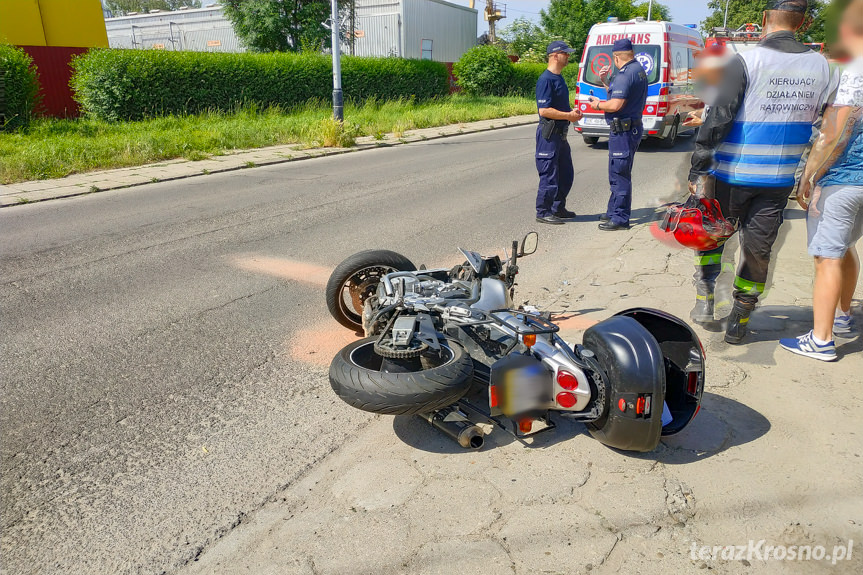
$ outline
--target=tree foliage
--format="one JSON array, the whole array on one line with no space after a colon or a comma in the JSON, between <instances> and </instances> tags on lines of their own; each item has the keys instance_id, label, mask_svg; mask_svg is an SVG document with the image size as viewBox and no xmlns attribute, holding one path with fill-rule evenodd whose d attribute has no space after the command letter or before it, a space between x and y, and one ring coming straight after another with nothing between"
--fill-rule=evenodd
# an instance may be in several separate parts
<instances>
[{"instance_id":1,"label":"tree foliage","mask_svg":"<svg viewBox=\"0 0 863 575\"><path fill-rule=\"evenodd\" d=\"M39 81L36 67L29 55L19 48L0 43L0 74L4 79L4 96L0 103L0 131L11 131L28 126L30 120L35 113L39 104Z\"/></svg>"},{"instance_id":2,"label":"tree foliage","mask_svg":"<svg viewBox=\"0 0 863 575\"><path fill-rule=\"evenodd\" d=\"M547 8L540 11L540 20L544 31L551 36L562 38L578 51L579 56L593 24L606 21L610 17L618 17L622 22L639 16L647 17L649 2L641 2L637 4L631 0L552 0ZM653 2L652 20L670 20L670 10L659 2Z\"/></svg>"},{"instance_id":3,"label":"tree foliage","mask_svg":"<svg viewBox=\"0 0 863 575\"><path fill-rule=\"evenodd\" d=\"M104 4L111 12L113 16L121 16L133 12L145 13L150 10L165 10L172 11L185 6L192 8L201 8L201 0L104 0Z\"/></svg>"},{"instance_id":4,"label":"tree foliage","mask_svg":"<svg viewBox=\"0 0 863 575\"><path fill-rule=\"evenodd\" d=\"M736 29L745 24L750 23L761 24L763 14L770 0L728 0L728 29ZM824 42L826 34L825 19L825 11L830 3L823 0L810 0L809 5L808 23L800 32L798 36L802 40L808 42ZM714 28L723 26L726 7L726 0L709 0L707 7L713 11L702 23L702 28L705 33L711 33Z\"/></svg>"},{"instance_id":5,"label":"tree foliage","mask_svg":"<svg viewBox=\"0 0 863 575\"><path fill-rule=\"evenodd\" d=\"M512 89L513 67L512 63L503 49L494 45L483 45L474 47L465 52L452 68L459 86L469 95L491 96L499 96L506 95Z\"/></svg>"},{"instance_id":6,"label":"tree foliage","mask_svg":"<svg viewBox=\"0 0 863 575\"><path fill-rule=\"evenodd\" d=\"M532 62L544 62L546 58L546 49L550 41L562 39L548 33L539 26L526 18L522 17L514 20L510 25L503 29L500 36L508 52L519 57L521 61Z\"/></svg>"},{"instance_id":7,"label":"tree foliage","mask_svg":"<svg viewBox=\"0 0 863 575\"><path fill-rule=\"evenodd\" d=\"M323 26L330 14L330 2L326 0L225 0L223 3L225 14L232 24L236 34L250 50L261 52L285 52L316 51L330 45L330 31Z\"/></svg>"}]
</instances>

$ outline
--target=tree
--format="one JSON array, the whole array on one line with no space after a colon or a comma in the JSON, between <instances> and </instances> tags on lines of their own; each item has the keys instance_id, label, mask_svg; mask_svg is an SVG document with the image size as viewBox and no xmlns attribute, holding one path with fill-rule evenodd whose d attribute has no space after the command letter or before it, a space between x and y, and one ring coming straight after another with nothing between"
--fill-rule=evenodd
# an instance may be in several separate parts
<instances>
[{"instance_id":1,"label":"tree","mask_svg":"<svg viewBox=\"0 0 863 575\"><path fill-rule=\"evenodd\" d=\"M223 4L226 17L231 21L237 35L249 49L262 52L314 50L318 50L330 45L330 31L323 26L330 14L330 2L326 0L225 0Z\"/></svg>"},{"instance_id":2,"label":"tree","mask_svg":"<svg viewBox=\"0 0 863 575\"><path fill-rule=\"evenodd\" d=\"M539 26L526 18L522 17L516 19L508 26L502 30L500 36L506 46L508 53L518 56L523 61L544 61L547 45L552 41L560 38L547 33Z\"/></svg>"},{"instance_id":3,"label":"tree","mask_svg":"<svg viewBox=\"0 0 863 575\"><path fill-rule=\"evenodd\" d=\"M561 38L568 42L580 54L587 38L591 27L598 22L604 22L610 17L618 17L621 21L627 20L640 16L646 17L648 10L648 2L641 2L635 5L633 0L551 0L547 9L541 10L540 15L540 20L544 30L547 34ZM670 13L668 7L654 1L652 19L670 19Z\"/></svg>"},{"instance_id":4,"label":"tree","mask_svg":"<svg viewBox=\"0 0 863 575\"><path fill-rule=\"evenodd\" d=\"M121 16L133 12L145 13L150 10L165 10L172 11L185 6L192 8L201 8L201 0L104 0L105 7L109 9L113 16Z\"/></svg>"},{"instance_id":5,"label":"tree","mask_svg":"<svg viewBox=\"0 0 863 575\"><path fill-rule=\"evenodd\" d=\"M705 33L712 33L714 28L723 26L726 7L726 1L728 1L728 28L734 30L747 23L761 24L763 14L770 0L710 0L707 7L714 11L702 24L702 28ZM807 23L798 35L799 39L808 42L825 42L825 24L824 13L829 3L822 0L815 0L809 2L809 11Z\"/></svg>"},{"instance_id":6,"label":"tree","mask_svg":"<svg viewBox=\"0 0 863 575\"><path fill-rule=\"evenodd\" d=\"M649 1L644 1L639 4L633 5L633 9L628 18L639 17L647 18L649 11L650 13L651 20L656 21L656 20L669 21L671 20L671 16L669 8L666 6L657 2L653 2L652 11L649 4Z\"/></svg>"}]
</instances>

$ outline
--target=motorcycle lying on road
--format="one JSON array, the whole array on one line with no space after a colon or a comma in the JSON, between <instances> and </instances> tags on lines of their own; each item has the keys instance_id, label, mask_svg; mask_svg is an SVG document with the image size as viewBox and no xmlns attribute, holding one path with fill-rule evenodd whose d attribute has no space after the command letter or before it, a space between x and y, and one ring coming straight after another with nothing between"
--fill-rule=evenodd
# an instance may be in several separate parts
<instances>
[{"instance_id":1,"label":"motorcycle lying on road","mask_svg":"<svg viewBox=\"0 0 863 575\"><path fill-rule=\"evenodd\" d=\"M336 267L326 288L327 305L335 320L366 337L343 348L330 363L329 378L334 392L352 407L375 413L420 416L467 448L481 448L485 436L477 423L494 425L521 439L554 428L553 414L585 423L592 437L613 448L643 452L655 449L661 437L678 433L688 425L700 408L705 378L705 353L697 336L684 321L658 310L639 308L623 311L587 329L579 346L564 342L549 313L514 308L513 301L519 259L535 253L539 237L532 231L520 243L515 241L504 260L461 249L466 262L451 269L417 269L409 259L392 251L370 250L355 254Z\"/></svg>"}]
</instances>

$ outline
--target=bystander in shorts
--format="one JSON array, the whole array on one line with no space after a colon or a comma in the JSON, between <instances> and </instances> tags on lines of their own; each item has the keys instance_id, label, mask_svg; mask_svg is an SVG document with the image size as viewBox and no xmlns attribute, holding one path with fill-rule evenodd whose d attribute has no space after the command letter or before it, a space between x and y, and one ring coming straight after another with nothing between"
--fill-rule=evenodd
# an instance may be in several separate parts
<instances>
[{"instance_id":1,"label":"bystander in shorts","mask_svg":"<svg viewBox=\"0 0 863 575\"><path fill-rule=\"evenodd\" d=\"M830 185L823 187L819 187L814 191L807 218L808 236L808 251L811 256L832 259L841 259L863 235L863 186L841 185Z\"/></svg>"}]
</instances>

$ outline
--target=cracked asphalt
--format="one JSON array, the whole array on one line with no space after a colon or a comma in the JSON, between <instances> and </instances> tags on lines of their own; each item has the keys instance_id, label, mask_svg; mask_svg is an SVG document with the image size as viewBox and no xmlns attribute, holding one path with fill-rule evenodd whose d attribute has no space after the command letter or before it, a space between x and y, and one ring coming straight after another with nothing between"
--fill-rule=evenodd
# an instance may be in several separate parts
<instances>
[{"instance_id":1,"label":"cracked asphalt","mask_svg":"<svg viewBox=\"0 0 863 575\"><path fill-rule=\"evenodd\" d=\"M665 573L713 570L723 573L860 573L863 547L848 561L766 561L692 557L692 546L731 546L765 538L770 545L826 545L863 540L863 462L858 412L862 403L860 341L841 346L842 361L829 367L776 351L775 338L806 326L811 279L800 212L789 211L770 295L753 320L751 345L728 349L716 333L702 332L710 363L704 408L688 431L649 454L627 454L605 448L589 437L582 426L564 422L526 447L495 431L480 452L466 452L416 418L374 416L351 409L332 395L326 375L330 357L353 337L327 317L322 286L330 269L353 252L373 247L396 249L422 264L455 264L457 246L495 252L534 227L533 129L521 127L0 210L4 271L2 282L0 523L3 573L225 573ZM594 222L607 201L606 150L575 143L576 185L570 204L581 216L565 226L541 228L540 251L522 264L518 299L561 313L564 336L576 342L584 328L623 308L647 305L685 316L691 303L691 255L660 244L649 233L655 207L679 193L690 143L685 140L670 152L646 143L636 162L636 221L643 224L628 232L602 235Z\"/></svg>"}]
</instances>

